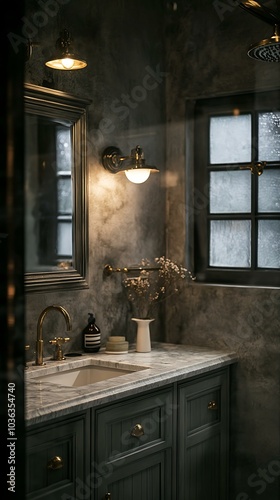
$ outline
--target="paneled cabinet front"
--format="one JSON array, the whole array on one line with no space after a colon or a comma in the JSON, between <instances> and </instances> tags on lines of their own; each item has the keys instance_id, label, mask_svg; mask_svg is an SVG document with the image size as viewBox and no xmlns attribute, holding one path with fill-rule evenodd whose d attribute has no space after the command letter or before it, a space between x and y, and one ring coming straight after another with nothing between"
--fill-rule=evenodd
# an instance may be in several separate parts
<instances>
[{"instance_id":1,"label":"paneled cabinet front","mask_svg":"<svg viewBox=\"0 0 280 500\"><path fill-rule=\"evenodd\" d=\"M94 426L97 430L92 447L94 451L94 473L96 485L95 500L103 500L107 499L116 500L171 500L171 462L173 407L172 402L172 387L167 390L158 391L150 395L136 397L96 411Z\"/></svg>"},{"instance_id":2,"label":"paneled cabinet front","mask_svg":"<svg viewBox=\"0 0 280 500\"><path fill-rule=\"evenodd\" d=\"M27 434L26 439L26 452L27 456L26 465L26 498L29 500L42 499L61 500L75 498L80 498L80 493L86 486L89 473L89 448L87 445L90 431L88 414L86 412L77 416L71 418L60 420L54 420L43 425L33 427Z\"/></svg>"},{"instance_id":3,"label":"paneled cabinet front","mask_svg":"<svg viewBox=\"0 0 280 500\"><path fill-rule=\"evenodd\" d=\"M229 389L229 366L178 382L156 390L138 394L75 414L29 428L27 435L27 500L178 500L228 500Z\"/></svg>"},{"instance_id":4,"label":"paneled cabinet front","mask_svg":"<svg viewBox=\"0 0 280 500\"><path fill-rule=\"evenodd\" d=\"M179 385L178 440L178 464L177 491L179 500L228 500L228 446L229 424L229 383L228 370L226 369Z\"/></svg>"}]
</instances>

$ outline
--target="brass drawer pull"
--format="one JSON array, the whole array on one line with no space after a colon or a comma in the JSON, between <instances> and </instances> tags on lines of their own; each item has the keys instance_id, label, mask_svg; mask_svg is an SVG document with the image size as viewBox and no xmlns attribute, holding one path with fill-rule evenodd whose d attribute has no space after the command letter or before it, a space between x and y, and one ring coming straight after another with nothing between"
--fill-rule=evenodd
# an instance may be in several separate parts
<instances>
[{"instance_id":1,"label":"brass drawer pull","mask_svg":"<svg viewBox=\"0 0 280 500\"><path fill-rule=\"evenodd\" d=\"M48 469L55 470L62 468L64 464L63 463L63 459L61 457L57 456L56 456L49 460L48 465L47 464Z\"/></svg>"},{"instance_id":2,"label":"brass drawer pull","mask_svg":"<svg viewBox=\"0 0 280 500\"><path fill-rule=\"evenodd\" d=\"M136 424L131 431L131 436L136 437L140 437L144 435L144 430L141 424Z\"/></svg>"},{"instance_id":3,"label":"brass drawer pull","mask_svg":"<svg viewBox=\"0 0 280 500\"><path fill-rule=\"evenodd\" d=\"M218 410L218 406L216 402L217 401L210 401L208 404L208 409L211 410Z\"/></svg>"}]
</instances>

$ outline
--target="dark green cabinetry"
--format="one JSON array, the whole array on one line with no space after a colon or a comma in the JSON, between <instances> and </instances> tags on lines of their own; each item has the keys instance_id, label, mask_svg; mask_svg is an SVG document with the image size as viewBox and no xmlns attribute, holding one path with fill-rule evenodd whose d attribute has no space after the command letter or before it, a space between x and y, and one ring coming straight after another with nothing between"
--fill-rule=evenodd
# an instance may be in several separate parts
<instances>
[{"instance_id":1,"label":"dark green cabinetry","mask_svg":"<svg viewBox=\"0 0 280 500\"><path fill-rule=\"evenodd\" d=\"M179 385L178 394L178 404L179 402L177 443L178 449L178 470L177 485L178 499L184 500L228 500L228 452L229 418L229 379L227 370L223 370Z\"/></svg>"},{"instance_id":2,"label":"dark green cabinetry","mask_svg":"<svg viewBox=\"0 0 280 500\"><path fill-rule=\"evenodd\" d=\"M96 493L95 500L110 498L114 500L122 500L126 499L137 500L171 500L171 479L172 428L173 414L173 390L170 386L169 389L163 391L159 390L149 395L135 397L125 401L97 410L95 417L96 438L93 444L95 460L95 475L98 486Z\"/></svg>"},{"instance_id":3,"label":"dark green cabinetry","mask_svg":"<svg viewBox=\"0 0 280 500\"><path fill-rule=\"evenodd\" d=\"M229 380L230 366L167 385L163 388L143 392L96 408L30 427L27 433L27 459L26 463L27 485L27 500L47 499L56 500L184 500L228 500L228 452L229 430Z\"/></svg>"},{"instance_id":4,"label":"dark green cabinetry","mask_svg":"<svg viewBox=\"0 0 280 500\"><path fill-rule=\"evenodd\" d=\"M68 498L79 498L77 493L86 482L87 477L89 473L89 451L88 442L90 430L89 423L89 416L86 412L69 418L54 420L39 426L35 426L28 430L26 438L26 498L29 500L42 499L60 500Z\"/></svg>"}]
</instances>

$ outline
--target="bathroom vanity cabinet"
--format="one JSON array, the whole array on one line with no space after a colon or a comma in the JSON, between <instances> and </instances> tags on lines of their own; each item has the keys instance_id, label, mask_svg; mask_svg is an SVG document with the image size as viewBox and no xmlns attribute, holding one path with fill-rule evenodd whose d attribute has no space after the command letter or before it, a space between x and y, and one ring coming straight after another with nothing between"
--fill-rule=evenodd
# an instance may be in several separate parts
<instances>
[{"instance_id":1,"label":"bathroom vanity cabinet","mask_svg":"<svg viewBox=\"0 0 280 500\"><path fill-rule=\"evenodd\" d=\"M90 434L90 416L88 411L86 411L70 417L51 420L41 425L32 426L27 432L26 439L26 499L63 500L72 498L77 499L89 498L78 493L79 489L85 484L89 469L89 447L88 442Z\"/></svg>"},{"instance_id":2,"label":"bathroom vanity cabinet","mask_svg":"<svg viewBox=\"0 0 280 500\"><path fill-rule=\"evenodd\" d=\"M61 418L30 426L27 433L27 499L78 500L206 500L227 500L228 496L229 381L230 369L228 365L218 369L211 369L196 376L179 379L150 390L144 389L133 396L118 398L111 402L91 407L81 412Z\"/></svg>"},{"instance_id":3,"label":"bathroom vanity cabinet","mask_svg":"<svg viewBox=\"0 0 280 500\"><path fill-rule=\"evenodd\" d=\"M178 385L178 422L177 439L178 461L177 498L181 500L226 500L228 496L228 452L229 430L229 370L222 370Z\"/></svg>"},{"instance_id":4,"label":"bathroom vanity cabinet","mask_svg":"<svg viewBox=\"0 0 280 500\"><path fill-rule=\"evenodd\" d=\"M96 441L92 443L95 459L98 486L94 500L109 498L113 499L150 500L171 500L172 479L173 421L173 388L169 386L167 390L154 392L149 395L140 395L136 398L109 406L97 411L94 418L96 433Z\"/></svg>"}]
</instances>

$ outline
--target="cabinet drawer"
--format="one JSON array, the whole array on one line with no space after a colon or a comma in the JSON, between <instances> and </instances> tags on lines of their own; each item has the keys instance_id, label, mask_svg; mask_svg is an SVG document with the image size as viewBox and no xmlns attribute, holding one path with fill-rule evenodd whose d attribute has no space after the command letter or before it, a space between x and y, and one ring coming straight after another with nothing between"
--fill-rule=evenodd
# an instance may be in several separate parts
<instances>
[{"instance_id":1,"label":"cabinet drawer","mask_svg":"<svg viewBox=\"0 0 280 500\"><path fill-rule=\"evenodd\" d=\"M27 458L26 473L27 494L26 498L31 499L39 498L44 499L52 498L52 500L61 499L61 495L64 493L71 495L75 495L76 483L76 477L83 478L86 471L86 461L85 438L87 430L85 415L76 418L53 424L46 424L42 427L29 431L26 438L26 454Z\"/></svg>"},{"instance_id":2,"label":"cabinet drawer","mask_svg":"<svg viewBox=\"0 0 280 500\"><path fill-rule=\"evenodd\" d=\"M170 446L172 439L172 391L168 390L149 396L140 396L125 402L112 405L108 408L101 409L96 412L96 427L98 431L95 444L95 455L97 464L123 459L128 456L137 451L138 453L152 447L165 447Z\"/></svg>"},{"instance_id":3,"label":"cabinet drawer","mask_svg":"<svg viewBox=\"0 0 280 500\"><path fill-rule=\"evenodd\" d=\"M193 382L186 383L180 387L179 391L180 407L184 415L184 424L187 435L190 435L201 430L210 428L220 423L223 415L223 408L226 408L223 399L224 387L227 382L227 378L226 373L220 373L215 376L209 377Z\"/></svg>"}]
</instances>

